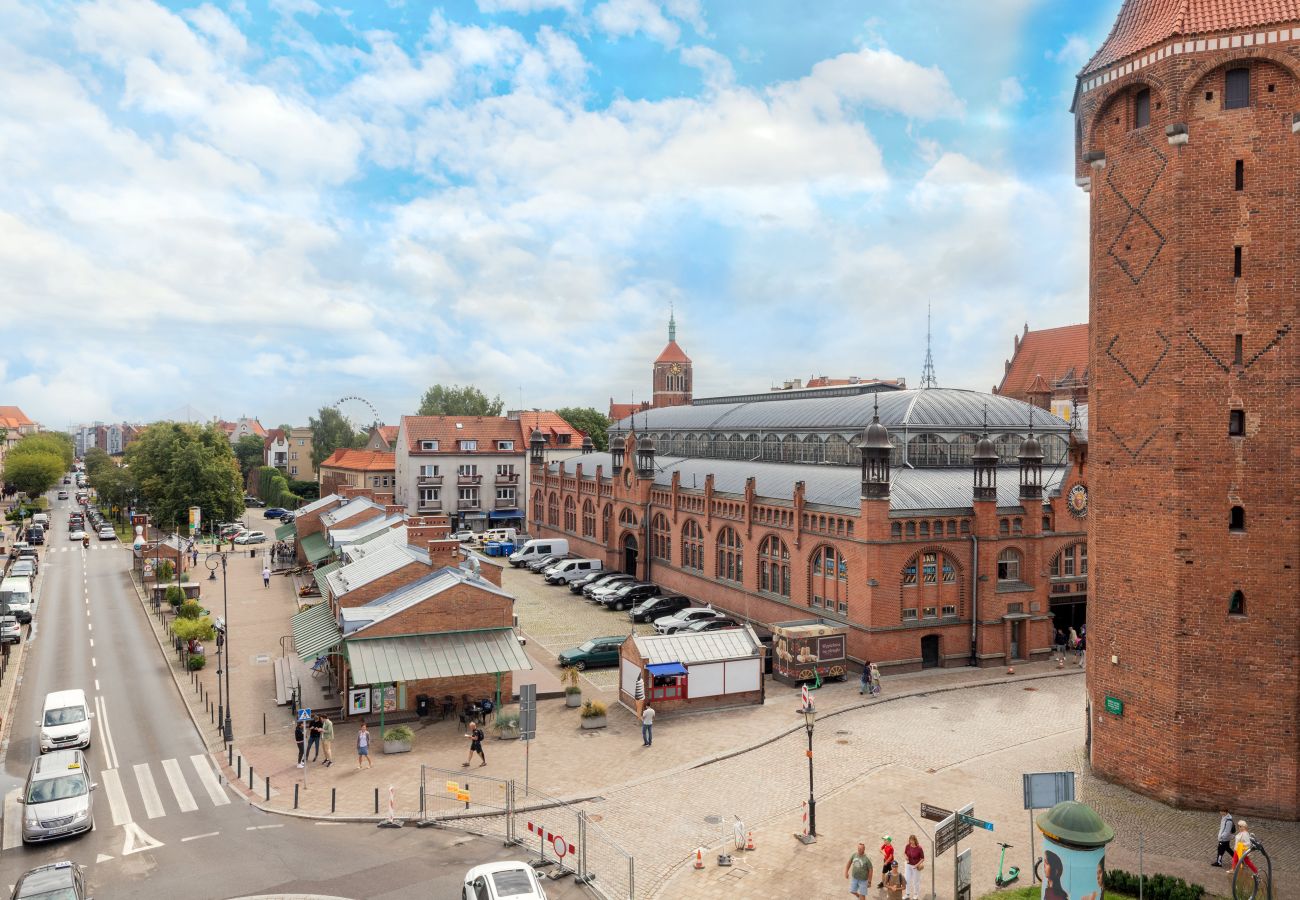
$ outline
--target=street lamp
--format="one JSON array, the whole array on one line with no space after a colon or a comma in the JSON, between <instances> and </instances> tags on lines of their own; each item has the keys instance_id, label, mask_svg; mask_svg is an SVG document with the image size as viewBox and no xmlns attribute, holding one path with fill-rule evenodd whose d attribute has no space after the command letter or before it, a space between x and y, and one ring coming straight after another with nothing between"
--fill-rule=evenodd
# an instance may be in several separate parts
<instances>
[{"instance_id":1,"label":"street lamp","mask_svg":"<svg viewBox=\"0 0 1300 900\"><path fill-rule=\"evenodd\" d=\"M810 702L806 702L802 709L808 741L808 749L806 753L808 761L809 790L808 807L808 821L807 834L800 837L805 844L816 842L815 804L813 774L813 746L812 742L815 722L815 706Z\"/></svg>"},{"instance_id":2,"label":"street lamp","mask_svg":"<svg viewBox=\"0 0 1300 900\"><path fill-rule=\"evenodd\" d=\"M233 704L229 679L229 668L222 665L222 650L229 653L230 622L228 608L227 554L222 551L214 551L207 554L204 561L214 577L218 565L222 572L224 639L220 642L226 646L219 646L219 666L218 673L219 694L221 675L224 668L225 680L225 701L223 731L223 739L227 744L233 741L231 710Z\"/></svg>"}]
</instances>

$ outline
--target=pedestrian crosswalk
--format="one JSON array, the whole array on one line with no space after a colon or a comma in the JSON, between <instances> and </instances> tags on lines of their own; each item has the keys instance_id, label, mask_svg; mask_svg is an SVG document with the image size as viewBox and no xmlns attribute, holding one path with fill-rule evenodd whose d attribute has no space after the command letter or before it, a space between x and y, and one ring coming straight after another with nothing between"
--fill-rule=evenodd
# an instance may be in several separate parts
<instances>
[{"instance_id":1,"label":"pedestrian crosswalk","mask_svg":"<svg viewBox=\"0 0 1300 900\"><path fill-rule=\"evenodd\" d=\"M229 805L232 799L222 784L209 758L196 753L185 760L173 758L151 763L135 764L129 767L104 769L98 772L99 788L96 807L97 826L101 828L110 822L114 826L125 826L136 822L198 811L201 805L194 790L203 800L202 807ZM16 789L5 796L2 849L8 850L21 844L21 825L22 807L18 802L20 790Z\"/></svg>"},{"instance_id":2,"label":"pedestrian crosswalk","mask_svg":"<svg viewBox=\"0 0 1300 900\"><path fill-rule=\"evenodd\" d=\"M70 551L75 552L85 549L90 551L109 550L128 550L132 549L130 545L117 542L107 542L103 543L92 543L88 547L84 548L78 545L67 545L52 547L48 547L47 553L53 553L66 552Z\"/></svg>"}]
</instances>

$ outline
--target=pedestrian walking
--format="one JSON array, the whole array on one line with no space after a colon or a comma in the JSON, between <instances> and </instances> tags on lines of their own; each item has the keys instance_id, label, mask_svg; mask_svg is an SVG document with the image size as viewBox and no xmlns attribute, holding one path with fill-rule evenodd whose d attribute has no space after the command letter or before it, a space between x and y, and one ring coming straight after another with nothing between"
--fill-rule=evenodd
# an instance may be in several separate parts
<instances>
[{"instance_id":1,"label":"pedestrian walking","mask_svg":"<svg viewBox=\"0 0 1300 900\"><path fill-rule=\"evenodd\" d=\"M644 708L641 715L642 728L643 746L648 747L652 745L652 732L655 715L655 710L647 703Z\"/></svg>"},{"instance_id":2,"label":"pedestrian walking","mask_svg":"<svg viewBox=\"0 0 1300 900\"><path fill-rule=\"evenodd\" d=\"M264 588L269 588L269 584L271 575L270 568L264 565L262 572L262 577L264 584Z\"/></svg>"},{"instance_id":3,"label":"pedestrian walking","mask_svg":"<svg viewBox=\"0 0 1300 900\"><path fill-rule=\"evenodd\" d=\"M920 872L925 866L925 855L916 834L909 835L907 844L904 849L904 854L906 862L904 869L905 883L904 900L920 900Z\"/></svg>"},{"instance_id":4,"label":"pedestrian walking","mask_svg":"<svg viewBox=\"0 0 1300 900\"><path fill-rule=\"evenodd\" d=\"M1053 644L1053 655L1059 662L1063 662L1065 657L1066 637L1064 630L1059 627L1055 629Z\"/></svg>"},{"instance_id":5,"label":"pedestrian walking","mask_svg":"<svg viewBox=\"0 0 1300 900\"><path fill-rule=\"evenodd\" d=\"M325 767L329 767L333 765L332 752L332 746L334 739L334 725L331 719L323 713L320 718L321 720L321 741L325 758L322 763Z\"/></svg>"},{"instance_id":6,"label":"pedestrian walking","mask_svg":"<svg viewBox=\"0 0 1300 900\"><path fill-rule=\"evenodd\" d=\"M1068 646L1070 651L1075 654L1077 659L1079 643L1079 636L1075 629L1071 627L1068 634Z\"/></svg>"},{"instance_id":7,"label":"pedestrian walking","mask_svg":"<svg viewBox=\"0 0 1300 900\"><path fill-rule=\"evenodd\" d=\"M1077 665L1081 668L1086 668L1086 633L1081 633L1078 642L1078 656Z\"/></svg>"},{"instance_id":8,"label":"pedestrian walking","mask_svg":"<svg viewBox=\"0 0 1300 900\"><path fill-rule=\"evenodd\" d=\"M1234 845L1232 859L1232 871L1234 871L1241 862L1245 863L1252 873L1258 874L1258 870L1253 862L1247 855L1254 845L1254 839L1248 829L1247 822L1243 819L1236 823L1236 832L1234 836Z\"/></svg>"},{"instance_id":9,"label":"pedestrian walking","mask_svg":"<svg viewBox=\"0 0 1300 900\"><path fill-rule=\"evenodd\" d=\"M1232 853L1232 838L1234 830L1234 823L1233 818L1229 811L1222 809L1219 825L1215 858L1211 865L1217 867L1223 867L1222 859L1224 855Z\"/></svg>"},{"instance_id":10,"label":"pedestrian walking","mask_svg":"<svg viewBox=\"0 0 1300 900\"><path fill-rule=\"evenodd\" d=\"M888 900L902 900L905 887L905 881L901 873L896 866L885 875L882 885L885 890Z\"/></svg>"},{"instance_id":11,"label":"pedestrian walking","mask_svg":"<svg viewBox=\"0 0 1300 900\"><path fill-rule=\"evenodd\" d=\"M882 855L882 880L876 887L886 887L886 877L892 872L896 872L899 867L895 858L895 850L892 843L892 836L887 834L882 837L882 844L880 848ZM901 875L899 880L901 885Z\"/></svg>"},{"instance_id":12,"label":"pedestrian walking","mask_svg":"<svg viewBox=\"0 0 1300 900\"><path fill-rule=\"evenodd\" d=\"M315 714L310 721L308 728L307 746L304 755L304 762L306 762L307 755L314 753L311 761L315 761L319 758L320 752L320 744L322 733L321 717Z\"/></svg>"},{"instance_id":13,"label":"pedestrian walking","mask_svg":"<svg viewBox=\"0 0 1300 900\"><path fill-rule=\"evenodd\" d=\"M369 753L370 735L366 723L362 721L359 728L357 739L357 748L358 760L357 769L361 770L363 761L367 768L374 768L369 758Z\"/></svg>"},{"instance_id":14,"label":"pedestrian walking","mask_svg":"<svg viewBox=\"0 0 1300 900\"><path fill-rule=\"evenodd\" d=\"M471 722L470 731L466 736L470 741L469 753L466 762L462 763L462 767L469 767L473 757L477 752L481 760L480 767L486 766L486 761L482 745L482 741L484 737L484 733L477 722Z\"/></svg>"},{"instance_id":15,"label":"pedestrian walking","mask_svg":"<svg viewBox=\"0 0 1300 900\"><path fill-rule=\"evenodd\" d=\"M878 696L881 692L881 678L878 666L873 662L869 664L871 688L871 692L873 696Z\"/></svg>"},{"instance_id":16,"label":"pedestrian walking","mask_svg":"<svg viewBox=\"0 0 1300 900\"><path fill-rule=\"evenodd\" d=\"M304 768L305 752L305 736L304 723L300 720L295 723L294 735L298 751L297 768Z\"/></svg>"},{"instance_id":17,"label":"pedestrian walking","mask_svg":"<svg viewBox=\"0 0 1300 900\"><path fill-rule=\"evenodd\" d=\"M866 694L870 693L872 685L870 669L871 665L870 661L864 662L862 673L860 677L860 695Z\"/></svg>"},{"instance_id":18,"label":"pedestrian walking","mask_svg":"<svg viewBox=\"0 0 1300 900\"><path fill-rule=\"evenodd\" d=\"M856 847L856 851L851 856L846 864L845 873L845 878L850 881L849 892L859 900L864 900L869 890L873 871L872 862L866 851L866 843L859 842Z\"/></svg>"}]
</instances>

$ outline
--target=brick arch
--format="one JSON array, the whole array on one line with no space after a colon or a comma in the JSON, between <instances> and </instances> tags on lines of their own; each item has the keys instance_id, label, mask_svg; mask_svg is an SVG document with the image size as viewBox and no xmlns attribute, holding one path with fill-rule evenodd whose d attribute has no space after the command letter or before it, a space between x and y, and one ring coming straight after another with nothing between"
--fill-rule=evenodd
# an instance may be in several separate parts
<instances>
[{"instance_id":1,"label":"brick arch","mask_svg":"<svg viewBox=\"0 0 1300 900\"><path fill-rule=\"evenodd\" d=\"M1237 48L1226 55L1216 54L1214 59L1202 60L1189 69L1176 98L1180 116L1189 113L1207 78L1219 71L1256 61L1265 61L1273 63L1290 75L1293 80L1300 84L1300 62L1286 54L1271 49L1254 47L1250 48Z\"/></svg>"},{"instance_id":2,"label":"brick arch","mask_svg":"<svg viewBox=\"0 0 1300 900\"><path fill-rule=\"evenodd\" d=\"M1144 88L1151 90L1153 101L1158 100L1164 104L1163 111L1175 109L1176 93L1164 79L1144 69L1092 91L1090 97L1092 104L1085 120L1082 138L1082 147L1086 150L1106 149L1094 145L1100 122L1108 114L1113 103Z\"/></svg>"},{"instance_id":3,"label":"brick arch","mask_svg":"<svg viewBox=\"0 0 1300 900\"><path fill-rule=\"evenodd\" d=\"M928 606L934 606L939 614L943 605L956 605L958 617L966 614L965 605L968 595L964 568L959 560L939 545L926 545L911 555L900 569L899 590L900 610L911 608L918 609L918 617L923 618L923 609ZM926 554L935 554L935 580L932 584L925 581L924 562ZM951 565L953 578L949 581L944 581L945 562ZM913 581L906 581L910 567Z\"/></svg>"}]
</instances>

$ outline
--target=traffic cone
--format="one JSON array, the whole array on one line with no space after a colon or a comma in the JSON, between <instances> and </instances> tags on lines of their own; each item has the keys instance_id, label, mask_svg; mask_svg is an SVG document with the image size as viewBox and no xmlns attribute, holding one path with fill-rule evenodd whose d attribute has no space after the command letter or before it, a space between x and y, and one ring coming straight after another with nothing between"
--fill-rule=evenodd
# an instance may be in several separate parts
<instances>
[{"instance_id":1,"label":"traffic cone","mask_svg":"<svg viewBox=\"0 0 1300 900\"><path fill-rule=\"evenodd\" d=\"M703 848L697 848L694 864L694 869L701 870L705 868L702 855L703 853Z\"/></svg>"},{"instance_id":2,"label":"traffic cone","mask_svg":"<svg viewBox=\"0 0 1300 900\"><path fill-rule=\"evenodd\" d=\"M752 830L747 832L745 848L746 851L753 851L756 849Z\"/></svg>"}]
</instances>

